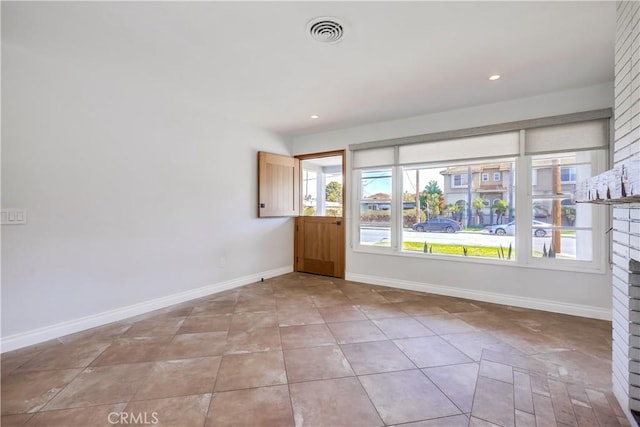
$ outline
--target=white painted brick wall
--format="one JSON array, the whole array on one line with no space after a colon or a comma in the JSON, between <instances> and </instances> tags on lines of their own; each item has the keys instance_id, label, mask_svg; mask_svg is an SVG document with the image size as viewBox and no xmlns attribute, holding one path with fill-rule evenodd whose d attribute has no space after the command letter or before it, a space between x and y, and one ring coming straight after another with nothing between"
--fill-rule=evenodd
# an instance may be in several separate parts
<instances>
[{"instance_id":1,"label":"white painted brick wall","mask_svg":"<svg viewBox=\"0 0 640 427\"><path fill-rule=\"evenodd\" d=\"M640 274L632 274L629 270L629 261L633 258L640 262L640 204L619 205L613 209L612 255L613 267L613 361L612 378L616 395L622 406L635 411L640 411L640 323L640 283ZM614 164L620 163L626 160L640 158L640 1L622 1L617 3L616 49L615 54Z\"/></svg>"}]
</instances>

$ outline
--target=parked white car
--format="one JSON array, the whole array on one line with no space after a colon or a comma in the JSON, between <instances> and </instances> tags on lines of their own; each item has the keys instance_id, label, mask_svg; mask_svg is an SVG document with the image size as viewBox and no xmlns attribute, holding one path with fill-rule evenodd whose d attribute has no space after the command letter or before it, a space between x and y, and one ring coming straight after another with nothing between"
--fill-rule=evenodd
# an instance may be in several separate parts
<instances>
[{"instance_id":1,"label":"parked white car","mask_svg":"<svg viewBox=\"0 0 640 427\"><path fill-rule=\"evenodd\" d=\"M489 227L484 230L489 233L499 235L515 235L515 221L504 224L497 224ZM551 233L551 229L553 225L539 221L533 219L532 224L532 231L534 236L539 237L543 237Z\"/></svg>"}]
</instances>

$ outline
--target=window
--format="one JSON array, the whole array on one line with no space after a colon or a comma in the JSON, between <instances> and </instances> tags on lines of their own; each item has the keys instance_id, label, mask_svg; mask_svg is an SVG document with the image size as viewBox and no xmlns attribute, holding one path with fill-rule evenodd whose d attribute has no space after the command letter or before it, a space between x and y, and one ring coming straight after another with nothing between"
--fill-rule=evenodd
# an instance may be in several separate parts
<instances>
[{"instance_id":1,"label":"window","mask_svg":"<svg viewBox=\"0 0 640 427\"><path fill-rule=\"evenodd\" d=\"M566 183L575 183L576 181L576 169L573 167L562 167L561 170L561 182Z\"/></svg>"},{"instance_id":2,"label":"window","mask_svg":"<svg viewBox=\"0 0 640 427\"><path fill-rule=\"evenodd\" d=\"M451 187L454 188L467 188L468 178L467 174L454 174L452 175L451 176Z\"/></svg>"},{"instance_id":3,"label":"window","mask_svg":"<svg viewBox=\"0 0 640 427\"><path fill-rule=\"evenodd\" d=\"M404 212L401 239L403 252L426 253L434 255L462 256L495 259L515 260L515 238L513 233L496 234L494 225L511 221L515 212L514 189L507 190L501 196L506 200L511 200L511 204L500 211L489 209L490 199L484 198L477 177L489 178L491 174L481 171L490 165L500 164L504 170L515 169L515 159L494 159L488 163L446 164L402 168L402 188L403 198L415 201L418 194L419 211ZM448 180L447 176L470 176L475 177L461 200L459 192L449 191L445 184Z\"/></svg>"},{"instance_id":4,"label":"window","mask_svg":"<svg viewBox=\"0 0 640 427\"><path fill-rule=\"evenodd\" d=\"M532 185L531 198L533 219L532 224L533 240L532 238L531 256L535 258L552 258L560 260L589 261L594 260L594 243L593 239L594 209L593 205L575 203L576 183L587 179L594 175L600 158L604 157L602 150L574 152L532 156L532 168L537 172L538 180L537 185Z\"/></svg>"},{"instance_id":5,"label":"window","mask_svg":"<svg viewBox=\"0 0 640 427\"><path fill-rule=\"evenodd\" d=\"M391 242L392 186L392 173L391 168L382 168L378 169L365 169L360 172L360 210L359 233L359 245L389 247Z\"/></svg>"},{"instance_id":6,"label":"window","mask_svg":"<svg viewBox=\"0 0 640 427\"><path fill-rule=\"evenodd\" d=\"M342 156L328 156L310 159L303 159L300 163L302 174L301 188L302 192L302 216L342 216Z\"/></svg>"},{"instance_id":7,"label":"window","mask_svg":"<svg viewBox=\"0 0 640 427\"><path fill-rule=\"evenodd\" d=\"M361 186L360 197L363 201L375 193L364 191L376 175L385 183L384 195L391 211L374 226L372 220L361 213L357 250L374 250L398 256L451 257L477 262L511 264L533 267L601 272L605 269L604 254L607 246L602 240L606 210L602 206L576 203L575 196L577 184L605 170L609 135L607 117L593 119L593 114L585 114L589 120L575 123L576 115L567 116L567 124L558 124L558 118L532 120L530 129L524 121L522 130L509 131L464 137L465 130L451 132L455 138L441 141L438 134L412 137L399 140L380 141L353 145L357 185ZM496 132L493 125L489 131Z\"/></svg>"},{"instance_id":8,"label":"window","mask_svg":"<svg viewBox=\"0 0 640 427\"><path fill-rule=\"evenodd\" d=\"M317 173L308 169L303 169L303 177L302 181L303 191L303 210L302 215L306 216L315 215L317 208Z\"/></svg>"}]
</instances>

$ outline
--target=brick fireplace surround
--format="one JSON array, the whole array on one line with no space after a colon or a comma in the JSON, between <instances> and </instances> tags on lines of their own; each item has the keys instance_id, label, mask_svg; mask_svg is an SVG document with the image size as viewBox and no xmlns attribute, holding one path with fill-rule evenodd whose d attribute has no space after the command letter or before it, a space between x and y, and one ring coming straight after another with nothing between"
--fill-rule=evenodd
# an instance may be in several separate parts
<instances>
[{"instance_id":1,"label":"brick fireplace surround","mask_svg":"<svg viewBox=\"0 0 640 427\"><path fill-rule=\"evenodd\" d=\"M640 203L614 205L613 210L613 244L612 248L613 290L613 386L615 395L623 408L635 414L640 414L640 273ZM623 1L617 3L617 16L615 60L614 149L613 159L615 166L640 159L640 1Z\"/></svg>"}]
</instances>

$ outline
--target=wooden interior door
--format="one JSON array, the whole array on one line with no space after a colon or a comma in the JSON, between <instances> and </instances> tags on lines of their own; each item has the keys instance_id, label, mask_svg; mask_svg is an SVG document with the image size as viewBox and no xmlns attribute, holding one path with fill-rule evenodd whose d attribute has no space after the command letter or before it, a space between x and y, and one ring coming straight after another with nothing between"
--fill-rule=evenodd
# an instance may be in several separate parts
<instances>
[{"instance_id":1,"label":"wooden interior door","mask_svg":"<svg viewBox=\"0 0 640 427\"><path fill-rule=\"evenodd\" d=\"M330 276L344 278L345 240L344 223L342 217L301 216L296 218L295 247L295 270L297 271Z\"/></svg>"},{"instance_id":2,"label":"wooden interior door","mask_svg":"<svg viewBox=\"0 0 640 427\"><path fill-rule=\"evenodd\" d=\"M344 214L346 207L346 192L344 183L345 171L345 150L291 157L264 152L258 152L258 217L295 217L294 256L294 271L345 278L345 231ZM340 195L339 206L332 205L328 197L319 200L321 194L323 198L329 190L324 181L317 180L318 187L315 196L317 203L312 217L302 204L303 190L301 186L302 174L301 161L313 161L321 163L324 159L325 163L318 171L323 178L330 175L341 181L341 191L333 188L333 195ZM337 158L334 164L331 158Z\"/></svg>"},{"instance_id":3,"label":"wooden interior door","mask_svg":"<svg viewBox=\"0 0 640 427\"><path fill-rule=\"evenodd\" d=\"M301 162L300 170L302 175L307 170L315 170L316 176L314 180L317 190L314 194L316 202L314 206L307 206L307 194L308 181L302 177L300 187L300 199L303 205L300 209L301 215L296 217L294 245L294 271L345 278L345 223L344 218L346 195L344 178L345 174L345 152L337 151L306 155L297 157ZM330 187L335 190L334 196L340 195L339 201L329 199ZM332 180L340 182L341 192L330 185Z\"/></svg>"}]
</instances>

